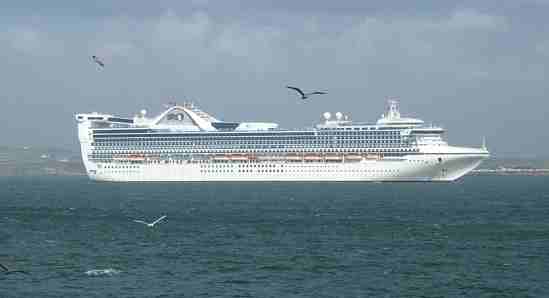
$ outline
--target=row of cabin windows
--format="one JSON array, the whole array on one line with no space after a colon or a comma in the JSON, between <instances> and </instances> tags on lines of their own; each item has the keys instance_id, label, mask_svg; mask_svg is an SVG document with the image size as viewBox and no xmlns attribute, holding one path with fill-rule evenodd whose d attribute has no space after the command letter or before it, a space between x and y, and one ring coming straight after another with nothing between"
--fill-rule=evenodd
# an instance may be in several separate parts
<instances>
[{"instance_id":1,"label":"row of cabin windows","mask_svg":"<svg viewBox=\"0 0 549 298\"><path fill-rule=\"evenodd\" d=\"M149 138L166 137L195 138L215 137L216 138L229 138L242 137L246 138L253 137L258 137L267 138L272 137L276 138L283 137L290 137L294 138L299 137L330 136L339 135L369 135L367 136L376 135L399 135L402 130L386 130L350 131L332 131L304 132L298 132L256 133L251 132L243 133L172 133L166 134L168 133L142 131L124 130L118 131L93 131L94 136L106 138L111 137L145 137Z\"/></svg>"},{"instance_id":2,"label":"row of cabin windows","mask_svg":"<svg viewBox=\"0 0 549 298\"><path fill-rule=\"evenodd\" d=\"M169 137L158 137L154 136L148 137L134 136L122 135L124 136L116 135L94 135L95 140L108 141L133 140L148 141L170 141L174 140L179 141L189 141L212 140L229 140L234 141L265 140L269 141L288 140L306 140L323 139L346 138L360 139L381 138L399 138L401 133L378 133L376 134L323 134L304 136L256 136L242 137L228 136L224 137L212 136L206 136L198 137L194 136L182 137L177 136Z\"/></svg>"},{"instance_id":3,"label":"row of cabin windows","mask_svg":"<svg viewBox=\"0 0 549 298\"><path fill-rule=\"evenodd\" d=\"M389 143L394 144L407 142L406 140L398 139L373 139L367 140L361 139L357 140L351 139L340 139L336 140L316 140L303 142L295 140L288 140L283 142L261 141L236 142L224 141L214 141L178 142L168 142L164 141L158 142L133 142L129 141L111 142L95 142L91 145L100 147L116 146L125 146L123 147L132 146L192 146L201 145L224 146L230 146L253 145L259 146L280 145L295 145L308 146L334 144L378 144Z\"/></svg>"},{"instance_id":4,"label":"row of cabin windows","mask_svg":"<svg viewBox=\"0 0 549 298\"><path fill-rule=\"evenodd\" d=\"M200 170L200 173L204 174L205 173L279 173L296 172L301 173L311 171L308 169L301 168L297 169L285 169L287 170L279 169L264 169L266 170L258 169L254 170L250 169L240 169L236 170L230 169L206 170ZM344 170L333 168L323 168L319 169L330 172L346 172L363 173L388 175L401 173L399 170L379 170L357 169L348 169ZM113 167L106 171L108 172L123 173L123 167L118 167L117 170L110 170L117 167Z\"/></svg>"},{"instance_id":5,"label":"row of cabin windows","mask_svg":"<svg viewBox=\"0 0 549 298\"><path fill-rule=\"evenodd\" d=\"M113 155L125 155L129 156L136 153L134 152L114 151L116 152L95 152L89 155L88 154L88 158L96 160L111 161ZM402 156L409 154L409 153L418 152L419 149L404 149L400 150L392 149L388 149L395 151L381 150L377 149L373 149L366 152L377 153L381 153L385 156L391 156L395 157ZM165 151L163 152L153 152L153 154L165 154L169 156L169 158L181 160L188 160L191 158L197 158L201 157L200 155L192 157L185 155L179 156L176 154L183 154L183 152L175 152ZM340 153L345 151L322 151L328 153ZM359 152L348 151L344 153L354 154ZM274 153L291 153L289 152L271 152ZM161 158L161 156L157 156L155 157ZM300 153L299 151L294 153Z\"/></svg>"},{"instance_id":6,"label":"row of cabin windows","mask_svg":"<svg viewBox=\"0 0 549 298\"><path fill-rule=\"evenodd\" d=\"M302 172L309 172L312 170L308 168L298 167L300 168L280 169L201 169L199 173L273 173ZM358 169L343 169L329 167L319 168L315 168L314 171L316 172L321 171L330 172L361 173L365 173L377 175L392 175L400 173L400 170L392 170L390 169L386 170Z\"/></svg>"},{"instance_id":7,"label":"row of cabin windows","mask_svg":"<svg viewBox=\"0 0 549 298\"><path fill-rule=\"evenodd\" d=\"M408 143L388 143L379 142L381 143L360 144L350 143L334 144L336 145L326 144L315 144L306 146L298 145L236 145L232 146L222 145L204 145L200 144L191 146L122 146L98 146L94 149L101 150L180 150L203 149L219 149L217 150L226 149L278 149L284 149L309 148L313 149L326 148L343 148L347 147L364 148L373 147L377 148L400 147L408 147Z\"/></svg>"},{"instance_id":8,"label":"row of cabin windows","mask_svg":"<svg viewBox=\"0 0 549 298\"><path fill-rule=\"evenodd\" d=\"M199 152L203 153L212 152L231 152L235 151L254 152L260 153L263 152L286 153L291 152L351 152L355 151L366 152L410 152L414 149L408 146L396 146L389 144L381 144L375 147L369 146L350 146L334 148L332 147L316 147L280 146L271 146L267 148L262 148L255 146L239 146L230 148L224 147L217 148L210 146L196 146L192 148L132 148L126 147L102 148L97 148L92 151L95 153L125 153L129 152L144 153L164 153L187 152Z\"/></svg>"},{"instance_id":9,"label":"row of cabin windows","mask_svg":"<svg viewBox=\"0 0 549 298\"><path fill-rule=\"evenodd\" d=\"M90 145L97 147L145 147L174 146L260 146L264 147L271 146L329 146L345 144L354 144L358 145L365 144L404 144L409 143L413 140L335 140L333 141L321 141L299 142L294 141L280 142L225 142L221 141L213 142L170 142L157 142L153 143L133 142L99 143L95 142Z\"/></svg>"},{"instance_id":10,"label":"row of cabin windows","mask_svg":"<svg viewBox=\"0 0 549 298\"><path fill-rule=\"evenodd\" d=\"M117 150L94 150L92 154L124 154L147 153L153 153L160 154L164 153L169 154L178 153L183 153L198 152L203 153L214 152L230 152L225 149L216 151L206 150L141 150L133 149L124 148ZM391 153L405 153L414 152L419 149L407 148L394 148L388 147L381 149L365 148L361 148L357 150L357 148L335 149L324 148L319 150L307 150L307 152L331 152L335 153L342 152L346 153L361 152L368 152ZM306 152L299 150L292 150L282 149L280 150L274 149L272 150L245 150L248 152L253 152L260 153L264 152L273 153L289 153L296 152L294 153Z\"/></svg>"},{"instance_id":11,"label":"row of cabin windows","mask_svg":"<svg viewBox=\"0 0 549 298\"><path fill-rule=\"evenodd\" d=\"M366 153L370 152L379 153L403 153L418 152L419 148L393 148L389 147L384 149L376 148L346 148L344 149L340 148L336 149L330 148L325 148L318 150L249 150L246 152L263 153L304 153L308 152L347 153L358 153L362 152ZM125 148L118 150L94 150L92 154L125 154L148 153L153 153L160 154L164 153L169 154L180 152L182 153L187 152L199 153L232 152L225 150L219 150L215 151L207 150L147 150L143 151Z\"/></svg>"},{"instance_id":12,"label":"row of cabin windows","mask_svg":"<svg viewBox=\"0 0 549 298\"><path fill-rule=\"evenodd\" d=\"M270 141L268 142L287 140L309 140L344 139L387 139L392 138L397 139L401 137L400 134L377 134L373 135L328 135L306 136L283 136L261 137L216 137L212 136L198 137L148 137L150 138L142 137L129 137L113 135L111 136L95 136L94 139L99 142L101 141L108 142L129 140L146 141L201 141L205 140L226 141Z\"/></svg>"}]
</instances>

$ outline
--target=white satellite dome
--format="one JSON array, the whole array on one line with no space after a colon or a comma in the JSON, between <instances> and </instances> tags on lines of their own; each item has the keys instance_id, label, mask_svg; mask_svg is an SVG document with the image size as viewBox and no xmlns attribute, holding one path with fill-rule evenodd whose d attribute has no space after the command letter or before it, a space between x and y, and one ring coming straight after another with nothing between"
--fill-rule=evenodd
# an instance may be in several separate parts
<instances>
[{"instance_id":1,"label":"white satellite dome","mask_svg":"<svg viewBox=\"0 0 549 298\"><path fill-rule=\"evenodd\" d=\"M323 112L323 116L325 120L329 120L331 117L331 113L329 112L325 112L324 114Z\"/></svg>"},{"instance_id":2,"label":"white satellite dome","mask_svg":"<svg viewBox=\"0 0 549 298\"><path fill-rule=\"evenodd\" d=\"M337 120L341 120L343 116L344 115L340 112L336 112L335 115L335 116Z\"/></svg>"}]
</instances>

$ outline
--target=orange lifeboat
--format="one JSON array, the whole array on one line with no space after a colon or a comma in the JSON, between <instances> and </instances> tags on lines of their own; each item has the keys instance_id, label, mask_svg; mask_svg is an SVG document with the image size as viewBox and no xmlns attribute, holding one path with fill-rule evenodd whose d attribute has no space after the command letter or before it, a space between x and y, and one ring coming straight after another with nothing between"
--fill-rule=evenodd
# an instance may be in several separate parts
<instances>
[{"instance_id":1,"label":"orange lifeboat","mask_svg":"<svg viewBox=\"0 0 549 298\"><path fill-rule=\"evenodd\" d=\"M369 160L377 160L381 159L381 158L380 154L374 154L370 153L365 155L365 158Z\"/></svg>"},{"instance_id":2,"label":"orange lifeboat","mask_svg":"<svg viewBox=\"0 0 549 298\"><path fill-rule=\"evenodd\" d=\"M230 156L230 160L237 161L246 161L248 160L248 156L243 154L234 154Z\"/></svg>"},{"instance_id":3,"label":"orange lifeboat","mask_svg":"<svg viewBox=\"0 0 549 298\"><path fill-rule=\"evenodd\" d=\"M145 160L145 156L142 154L133 154L128 156L127 160L132 161L143 161Z\"/></svg>"},{"instance_id":4,"label":"orange lifeboat","mask_svg":"<svg viewBox=\"0 0 549 298\"><path fill-rule=\"evenodd\" d=\"M307 161L318 161L322 160L322 157L318 155L305 155L304 159Z\"/></svg>"},{"instance_id":5,"label":"orange lifeboat","mask_svg":"<svg viewBox=\"0 0 549 298\"><path fill-rule=\"evenodd\" d=\"M302 157L298 155L294 154L289 154L291 155L286 155L285 159L287 160L294 161L301 161L302 159Z\"/></svg>"}]
</instances>

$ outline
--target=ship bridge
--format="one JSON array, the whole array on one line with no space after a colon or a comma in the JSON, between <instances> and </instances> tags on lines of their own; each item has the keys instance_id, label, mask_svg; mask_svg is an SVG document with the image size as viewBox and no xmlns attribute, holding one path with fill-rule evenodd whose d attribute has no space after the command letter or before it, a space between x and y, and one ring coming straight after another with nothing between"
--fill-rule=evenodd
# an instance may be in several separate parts
<instances>
[{"instance_id":1,"label":"ship bridge","mask_svg":"<svg viewBox=\"0 0 549 298\"><path fill-rule=\"evenodd\" d=\"M409 133L425 134L428 133L435 133L435 134L444 132L444 129L436 127L424 127L424 121L420 119L405 117L401 117L398 106L398 102L395 100L389 100L387 110L376 123L356 123L350 120L348 116L339 112L335 113L335 120L329 112L323 113L324 122L315 126L319 129L387 129L392 128L399 129L407 129Z\"/></svg>"},{"instance_id":2,"label":"ship bridge","mask_svg":"<svg viewBox=\"0 0 549 298\"><path fill-rule=\"evenodd\" d=\"M425 123L422 120L413 118L401 117L398 105L398 101L394 100L388 100L388 107L386 113L382 114L381 117L377 122L378 125L386 125L404 127L415 127L423 125Z\"/></svg>"}]
</instances>

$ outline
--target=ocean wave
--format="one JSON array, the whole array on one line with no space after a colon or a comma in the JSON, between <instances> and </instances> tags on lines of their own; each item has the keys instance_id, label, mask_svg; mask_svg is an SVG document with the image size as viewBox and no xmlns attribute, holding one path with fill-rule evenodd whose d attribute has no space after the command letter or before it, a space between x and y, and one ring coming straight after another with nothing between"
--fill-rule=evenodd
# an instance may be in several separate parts
<instances>
[{"instance_id":1,"label":"ocean wave","mask_svg":"<svg viewBox=\"0 0 549 298\"><path fill-rule=\"evenodd\" d=\"M110 276L115 275L121 273L121 272L122 271L111 268L106 268L108 269L95 269L86 271L85 274L89 276Z\"/></svg>"}]
</instances>

